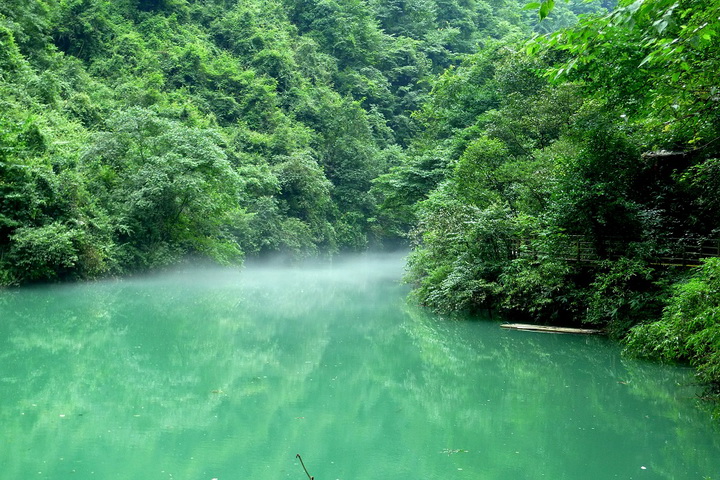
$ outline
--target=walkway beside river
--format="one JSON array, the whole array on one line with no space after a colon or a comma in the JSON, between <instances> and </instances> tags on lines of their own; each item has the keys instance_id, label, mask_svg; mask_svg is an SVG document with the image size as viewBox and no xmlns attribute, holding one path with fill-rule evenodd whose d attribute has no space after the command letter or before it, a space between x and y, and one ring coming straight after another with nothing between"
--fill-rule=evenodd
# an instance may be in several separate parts
<instances>
[{"instance_id":1,"label":"walkway beside river","mask_svg":"<svg viewBox=\"0 0 720 480\"><path fill-rule=\"evenodd\" d=\"M625 240L615 239L606 239L601 242L594 241L585 236L577 235L567 236L564 242L555 242L551 251L546 252L538 250L530 239L517 239L512 243L511 256L516 257L537 256L542 254L575 262L598 262L604 260L612 260L627 256L630 252L632 243ZM702 258L715 257L720 257L720 239L669 238L665 244L670 246L652 256L650 264L665 266L695 267L700 266Z\"/></svg>"}]
</instances>

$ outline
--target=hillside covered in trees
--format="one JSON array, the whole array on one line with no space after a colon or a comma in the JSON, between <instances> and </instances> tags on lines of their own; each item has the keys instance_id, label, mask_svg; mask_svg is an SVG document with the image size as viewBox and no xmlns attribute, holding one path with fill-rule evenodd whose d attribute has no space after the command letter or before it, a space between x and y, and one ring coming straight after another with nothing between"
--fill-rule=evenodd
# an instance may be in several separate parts
<instances>
[{"instance_id":1,"label":"hillside covered in trees","mask_svg":"<svg viewBox=\"0 0 720 480\"><path fill-rule=\"evenodd\" d=\"M404 163L405 150L422 127L413 115L425 103L436 76L496 38L527 37L538 23L535 12L525 11L517 0L498 2L443 0L389 1L214 0L208 1L164 0L9 0L0 4L0 285L57 278L90 278L167 265L187 255L206 256L223 263L239 262L243 256L279 251L297 257L363 249L397 240L398 234L378 213L378 195L372 192L372 179ZM576 16L566 5L553 21L558 25L574 23Z\"/></svg>"},{"instance_id":2,"label":"hillside covered in trees","mask_svg":"<svg viewBox=\"0 0 720 480\"><path fill-rule=\"evenodd\" d=\"M0 286L59 279L88 279L162 267L193 255L232 265L245 257L277 252L299 258L412 242L409 273L418 301L442 312L492 310L535 321L602 326L644 355L693 360L708 381L720 385L720 263L701 260L703 248L720 238L720 0L654 0L586 2L447 0L6 0L0 4ZM689 249L700 251L695 270L662 264ZM571 249L583 242L583 258Z\"/></svg>"}]
</instances>

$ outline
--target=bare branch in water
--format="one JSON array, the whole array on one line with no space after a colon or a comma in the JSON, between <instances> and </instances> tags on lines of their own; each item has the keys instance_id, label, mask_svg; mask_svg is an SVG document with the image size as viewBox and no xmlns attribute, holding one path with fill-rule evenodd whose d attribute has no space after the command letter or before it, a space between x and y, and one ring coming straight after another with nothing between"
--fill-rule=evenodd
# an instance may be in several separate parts
<instances>
[{"instance_id":1,"label":"bare branch in water","mask_svg":"<svg viewBox=\"0 0 720 480\"><path fill-rule=\"evenodd\" d=\"M310 480L314 480L314 477L310 475L306 467L305 466L300 454L296 454L296 457L299 459L302 466L306 474Z\"/></svg>"}]
</instances>

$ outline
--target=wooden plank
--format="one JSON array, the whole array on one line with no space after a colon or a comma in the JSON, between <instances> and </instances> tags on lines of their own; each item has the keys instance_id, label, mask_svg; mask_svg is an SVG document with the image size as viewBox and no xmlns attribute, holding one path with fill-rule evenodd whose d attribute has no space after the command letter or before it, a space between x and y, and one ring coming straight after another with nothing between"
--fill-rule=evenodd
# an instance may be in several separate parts
<instances>
[{"instance_id":1,"label":"wooden plank","mask_svg":"<svg viewBox=\"0 0 720 480\"><path fill-rule=\"evenodd\" d=\"M538 325L510 323L501 324L501 328L529 331L549 333L585 334L600 334L604 333L602 330L592 329L564 327Z\"/></svg>"}]
</instances>

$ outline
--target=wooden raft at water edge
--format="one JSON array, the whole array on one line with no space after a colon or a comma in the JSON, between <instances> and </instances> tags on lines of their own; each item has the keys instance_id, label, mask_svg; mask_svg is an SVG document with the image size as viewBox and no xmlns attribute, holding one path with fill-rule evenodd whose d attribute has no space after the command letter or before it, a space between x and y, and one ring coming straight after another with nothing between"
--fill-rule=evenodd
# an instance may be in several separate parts
<instances>
[{"instance_id":1,"label":"wooden raft at water edge","mask_svg":"<svg viewBox=\"0 0 720 480\"><path fill-rule=\"evenodd\" d=\"M578 334L603 334L603 330L595 329L577 328L537 325L513 323L501 324L501 328L538 332L549 333Z\"/></svg>"}]
</instances>

